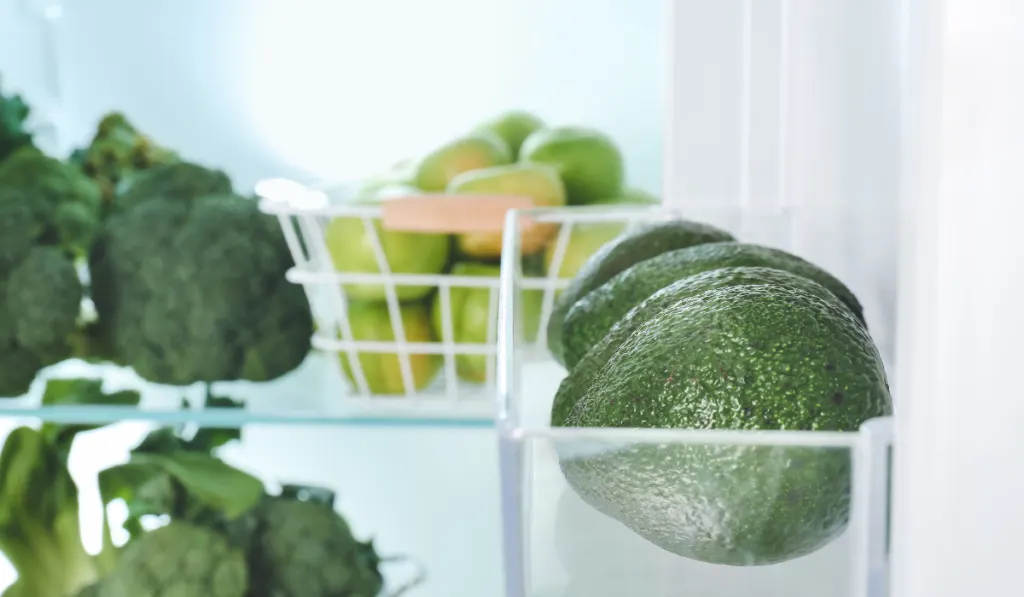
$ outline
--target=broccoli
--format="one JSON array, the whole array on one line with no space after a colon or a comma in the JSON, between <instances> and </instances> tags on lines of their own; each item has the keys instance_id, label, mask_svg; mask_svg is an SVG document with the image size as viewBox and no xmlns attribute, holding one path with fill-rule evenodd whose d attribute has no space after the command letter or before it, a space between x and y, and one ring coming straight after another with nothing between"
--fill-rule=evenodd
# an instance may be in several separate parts
<instances>
[{"instance_id":1,"label":"broccoli","mask_svg":"<svg viewBox=\"0 0 1024 597\"><path fill-rule=\"evenodd\" d=\"M33 145L33 136L26 130L25 125L30 113L30 109L19 94L6 96L0 91L0 162L16 150L23 147Z\"/></svg>"},{"instance_id":2,"label":"broccoli","mask_svg":"<svg viewBox=\"0 0 1024 597\"><path fill-rule=\"evenodd\" d=\"M0 187L0 273L7 272L24 258L43 236L48 223L37 218L36 210L30 195L18 189Z\"/></svg>"},{"instance_id":3,"label":"broccoli","mask_svg":"<svg viewBox=\"0 0 1024 597\"><path fill-rule=\"evenodd\" d=\"M18 573L18 581L7 594L19 597L68 597L97 580L98 571L90 555L85 551L80 538L78 492L60 451L38 430L27 427L18 427L9 434L0 453L0 549Z\"/></svg>"},{"instance_id":4,"label":"broccoli","mask_svg":"<svg viewBox=\"0 0 1024 597\"><path fill-rule=\"evenodd\" d=\"M247 597L248 569L242 549L231 545L225 536L209 528L182 521L172 521L167 525L145 533L130 541L119 556L116 568L103 578L96 597L173 597L177 596L232 597Z\"/></svg>"},{"instance_id":5,"label":"broccoli","mask_svg":"<svg viewBox=\"0 0 1024 597\"><path fill-rule=\"evenodd\" d=\"M97 183L101 190L104 202L107 206L114 200L119 185L136 173L159 165L174 163L179 159L176 153L155 143L148 137L139 132L121 112L111 112L104 116L97 127L96 133L87 147L77 150L72 154L71 161L80 167L83 172Z\"/></svg>"},{"instance_id":6,"label":"broccoli","mask_svg":"<svg viewBox=\"0 0 1024 597\"><path fill-rule=\"evenodd\" d=\"M370 542L359 542L353 536L348 524L333 508L333 494L329 492L325 499L299 499L297 495L284 494L267 498L253 510L255 534L251 542L248 560L251 592L249 597L377 597L385 584L378 567L381 561Z\"/></svg>"},{"instance_id":7,"label":"broccoli","mask_svg":"<svg viewBox=\"0 0 1024 597\"><path fill-rule=\"evenodd\" d=\"M22 395L28 391L39 370L72 356L72 337L76 330L83 290L72 260L57 247L37 246L29 249L18 263L6 271L0 269L0 396L12 397Z\"/></svg>"},{"instance_id":8,"label":"broccoli","mask_svg":"<svg viewBox=\"0 0 1024 597\"><path fill-rule=\"evenodd\" d=\"M40 244L57 245L75 254L83 254L87 252L101 221L101 202L99 189L90 179L70 165L45 155L34 147L25 147L16 151L0 164L0 220L7 229L6 218L11 217L25 217L18 208L10 206L27 204L31 209L32 221L28 228L35 236L35 241Z\"/></svg>"},{"instance_id":9,"label":"broccoli","mask_svg":"<svg viewBox=\"0 0 1024 597\"><path fill-rule=\"evenodd\" d=\"M55 363L67 357L70 352L68 338L75 331L82 298L82 287L73 263L61 250L54 247L36 247L8 274L6 295L7 314L13 322L17 344L40 356L44 365Z\"/></svg>"},{"instance_id":10,"label":"broccoli","mask_svg":"<svg viewBox=\"0 0 1024 597\"><path fill-rule=\"evenodd\" d=\"M114 352L114 361L132 367L142 378L155 383L174 385L241 379L264 381L279 377L298 367L308 352L313 322L301 287L286 282L285 274L292 260L277 221L259 211L255 201L231 194L188 196L180 193L182 181L174 177L166 190L157 187L133 200L132 206L111 216L106 222L89 257L93 299L99 319L100 333ZM197 189L204 193L209 187L197 176Z\"/></svg>"},{"instance_id":11,"label":"broccoli","mask_svg":"<svg viewBox=\"0 0 1024 597\"><path fill-rule=\"evenodd\" d=\"M140 203L156 197L185 201L208 195L224 195L233 193L231 180L224 172L207 168L190 162L178 162L170 164L163 165L141 172L125 180L119 188L114 207L118 210L128 209Z\"/></svg>"}]
</instances>

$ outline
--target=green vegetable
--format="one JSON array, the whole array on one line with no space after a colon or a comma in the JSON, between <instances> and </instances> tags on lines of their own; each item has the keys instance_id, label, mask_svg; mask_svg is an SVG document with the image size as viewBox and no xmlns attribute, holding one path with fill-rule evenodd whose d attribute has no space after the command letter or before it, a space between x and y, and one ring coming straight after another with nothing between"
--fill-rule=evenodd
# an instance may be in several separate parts
<instances>
[{"instance_id":1,"label":"green vegetable","mask_svg":"<svg viewBox=\"0 0 1024 597\"><path fill-rule=\"evenodd\" d=\"M129 515L124 528L133 538L143 534L141 518L148 515L165 515L190 522L216 525L239 518L257 504L264 495L264 487L260 480L223 462L212 453L213 449L223 444L224 436L210 442L211 436L196 435L190 440L183 439L175 429L159 428L150 433L131 453L128 462L101 471L98 480L100 495L105 505L119 498L128 505Z\"/></svg>"},{"instance_id":2,"label":"green vegetable","mask_svg":"<svg viewBox=\"0 0 1024 597\"><path fill-rule=\"evenodd\" d=\"M71 162L75 164L88 176L95 181L101 190L104 203L108 206L112 203L120 186L139 172L161 165L177 162L179 158L175 152L156 144L148 137L140 132L122 113L112 112L105 115L100 122L93 138L87 147L77 150L72 154Z\"/></svg>"},{"instance_id":3,"label":"green vegetable","mask_svg":"<svg viewBox=\"0 0 1024 597\"><path fill-rule=\"evenodd\" d=\"M19 148L31 145L33 141L32 134L26 130L26 122L30 114L30 108L23 100L21 96L16 94L4 95L0 89L0 162Z\"/></svg>"},{"instance_id":4,"label":"green vegetable","mask_svg":"<svg viewBox=\"0 0 1024 597\"><path fill-rule=\"evenodd\" d=\"M99 597L146 597L150 595L245 595L249 597L376 597L384 583L378 568L381 561L370 543L357 542L344 519L333 510L334 493L322 488L286 486L280 496L267 496L258 480L208 454L203 443L182 438L166 427L152 432L132 453L129 462L100 472L100 491L104 504L120 498L128 505L129 515L126 528L132 537L107 576L102 579ZM171 523L155 532L142 530L141 519L148 515L170 515ZM194 559L195 571L180 570ZM177 575L164 573L167 568L180 571Z\"/></svg>"},{"instance_id":5,"label":"green vegetable","mask_svg":"<svg viewBox=\"0 0 1024 597\"><path fill-rule=\"evenodd\" d=\"M285 272L294 264L276 219L260 213L255 201L235 195L188 195L180 190L185 182L192 180L196 191L205 193L217 176L199 169L194 180L170 177L167 188L139 184L126 197L148 187L147 194L135 197L127 209L108 218L89 257L94 302L99 319L99 332L116 362L132 367L141 377L155 383L186 385L199 381L237 380L266 381L286 374L298 366L308 353L313 324L303 288L285 280ZM153 169L146 174L156 180L168 169Z\"/></svg>"},{"instance_id":6,"label":"green vegetable","mask_svg":"<svg viewBox=\"0 0 1024 597\"><path fill-rule=\"evenodd\" d=\"M25 218L24 210L10 204L27 204L31 211L31 221L24 232L19 232L19 238L30 235L36 244L56 245L77 255L87 252L99 226L102 205L99 189L96 184L73 166L47 156L34 147L22 147L0 164L0 214L15 213L19 219Z\"/></svg>"},{"instance_id":7,"label":"green vegetable","mask_svg":"<svg viewBox=\"0 0 1024 597\"><path fill-rule=\"evenodd\" d=\"M0 396L19 396L27 392L40 369L69 357L72 353L72 335L76 330L83 290L72 260L56 247L36 246L28 249L13 266L0 271ZM0 220L0 238L6 225Z\"/></svg>"},{"instance_id":8,"label":"green vegetable","mask_svg":"<svg viewBox=\"0 0 1024 597\"><path fill-rule=\"evenodd\" d=\"M838 301L784 282L719 287L676 300L637 326L596 372L573 370L572 375L591 380L564 421L565 426L698 429L854 431L867 419L891 414L892 407L882 359L863 325ZM851 468L848 450L782 446L622 444L606 446L605 453L561 454L560 464L569 484L584 501L668 552L709 563L736 565L761 565L789 560L819 549L841 533L849 517Z\"/></svg>"},{"instance_id":9,"label":"green vegetable","mask_svg":"<svg viewBox=\"0 0 1024 597\"><path fill-rule=\"evenodd\" d=\"M321 499L299 499L301 494L312 492L306 488L287 488L283 495L266 499L252 513L257 531L250 548L249 561L251 597L376 597L383 588L383 578L379 570L381 561L371 542L362 543L355 539L347 523L333 508L333 493L320 491Z\"/></svg>"},{"instance_id":10,"label":"green vegetable","mask_svg":"<svg viewBox=\"0 0 1024 597\"><path fill-rule=\"evenodd\" d=\"M75 330L82 297L82 287L73 263L56 247L39 247L32 250L20 264L11 271L7 280L6 297L7 313L13 322L17 344L41 356L43 365L56 362L66 357L69 350L68 337Z\"/></svg>"},{"instance_id":11,"label":"green vegetable","mask_svg":"<svg viewBox=\"0 0 1024 597\"><path fill-rule=\"evenodd\" d=\"M9 434L0 455L0 549L18 573L18 594L27 597L63 597L75 594L80 588L93 582L97 576L97 569L81 542L80 533L77 488L57 450L35 429L20 426Z\"/></svg>"},{"instance_id":12,"label":"green vegetable","mask_svg":"<svg viewBox=\"0 0 1024 597\"><path fill-rule=\"evenodd\" d=\"M233 597L246 597L248 588L247 584L248 570L242 549L231 544L225 536L211 529L181 521L173 521L167 525L144 534L126 544L115 569L103 579L97 593L98 597L170 597L174 596Z\"/></svg>"},{"instance_id":13,"label":"green vegetable","mask_svg":"<svg viewBox=\"0 0 1024 597\"><path fill-rule=\"evenodd\" d=\"M188 202L198 197L209 195L229 195L233 192L231 181L224 172L207 168L193 163L181 161L158 166L137 174L120 185L116 200L116 209L122 210L127 209L154 198L163 198Z\"/></svg>"},{"instance_id":14,"label":"green vegetable","mask_svg":"<svg viewBox=\"0 0 1024 597\"><path fill-rule=\"evenodd\" d=\"M0 550L18 573L17 583L5 592L5 597L70 597L97 580L100 570L98 563L84 549L80 537L78 491L67 467L67 460L75 434L95 426L64 427L48 422L40 428L18 427L8 435L0 452ZM101 380L79 379L49 380L43 396L44 405L130 404L138 401L138 394L133 392L102 393Z\"/></svg>"}]
</instances>

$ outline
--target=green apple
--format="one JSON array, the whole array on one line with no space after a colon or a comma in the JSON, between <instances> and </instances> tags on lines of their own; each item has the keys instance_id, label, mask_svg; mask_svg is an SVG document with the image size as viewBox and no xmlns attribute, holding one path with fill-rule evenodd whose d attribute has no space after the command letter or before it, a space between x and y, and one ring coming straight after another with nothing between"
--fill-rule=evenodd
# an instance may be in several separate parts
<instances>
[{"instance_id":1,"label":"green apple","mask_svg":"<svg viewBox=\"0 0 1024 597\"><path fill-rule=\"evenodd\" d=\"M644 189L630 187L625 189L620 196L611 198L606 200L599 201L598 204L626 204L649 205L657 205L661 203L660 198Z\"/></svg>"},{"instance_id":2,"label":"green apple","mask_svg":"<svg viewBox=\"0 0 1024 597\"><path fill-rule=\"evenodd\" d=\"M525 139L531 134L545 126L544 122L534 114L520 110L513 110L500 115L480 125L477 130L491 131L499 135L508 145L514 158L516 158Z\"/></svg>"},{"instance_id":3,"label":"green apple","mask_svg":"<svg viewBox=\"0 0 1024 597\"><path fill-rule=\"evenodd\" d=\"M517 163L466 172L454 177L447 190L450 194L473 194L528 197L539 207L555 207L567 204L565 188L557 172L553 167L541 164ZM457 246L462 253L470 257L480 259L492 259L501 256L502 232L494 232L465 233L456 236ZM535 225L524 231L521 241L523 255L540 251L555 231L552 225Z\"/></svg>"},{"instance_id":4,"label":"green apple","mask_svg":"<svg viewBox=\"0 0 1024 597\"><path fill-rule=\"evenodd\" d=\"M382 189L397 186L412 186L415 173L416 161L410 158L406 158L397 162L387 169L369 176L362 180L357 189L357 194L361 196L371 195Z\"/></svg>"},{"instance_id":5,"label":"green apple","mask_svg":"<svg viewBox=\"0 0 1024 597\"><path fill-rule=\"evenodd\" d=\"M401 274L438 274L443 272L448 263L451 250L451 240L448 235L386 230L377 219L372 226L379 240L390 271ZM325 227L325 242L335 269L340 272L380 274L380 268L374 251L373 238L361 218L344 216L331 219ZM343 288L350 299L358 301L386 301L386 289L383 284L369 283L346 283ZM380 189L353 202L359 205L378 203L392 197L413 195L422 192L411 187L389 186ZM435 286L398 285L395 290L399 300L408 301L420 299L431 292Z\"/></svg>"},{"instance_id":6,"label":"green apple","mask_svg":"<svg viewBox=\"0 0 1024 597\"><path fill-rule=\"evenodd\" d=\"M577 274L587 260L605 244L621 234L625 229L625 224L621 222L588 222L574 224L573 229L558 269L558 278L572 278ZM620 195L598 201L599 205L656 205L661 202L656 196L644 190L636 188L627 188ZM544 272L551 272L555 255L556 243L552 242L546 248L544 254Z\"/></svg>"},{"instance_id":7,"label":"green apple","mask_svg":"<svg viewBox=\"0 0 1024 597\"><path fill-rule=\"evenodd\" d=\"M491 312L491 293L497 294L497 289L453 286L450 291L450 312L453 336L451 340L457 343L480 344L494 342L495 338L488 338L489 327L497 324L497 311ZM540 320L543 292L538 290L528 290L522 292L521 319L526 342L531 342L536 338ZM481 383L486 381L487 361L489 357L485 355L456 355L456 372L460 379ZM455 264L452 275L491 277L497 280L500 275L500 266L468 262ZM435 336L444 340L443 314L440 294L434 298L431 320Z\"/></svg>"},{"instance_id":8,"label":"green apple","mask_svg":"<svg viewBox=\"0 0 1024 597\"><path fill-rule=\"evenodd\" d=\"M569 205L594 204L604 199L621 195L625 174L624 160L620 150L611 138L597 130L581 127L559 127L537 130L525 140L520 151L519 161L545 163L556 167L566 187Z\"/></svg>"},{"instance_id":9,"label":"green apple","mask_svg":"<svg viewBox=\"0 0 1024 597\"><path fill-rule=\"evenodd\" d=\"M362 369L370 392L374 394L404 394L405 390L401 370L400 357L397 353L359 352L356 359ZM349 303L348 316L354 340L361 341L394 342L395 335L387 305L383 303ZM420 343L437 341L433 335L427 306L421 303L400 305L402 327L407 342ZM442 355L408 354L415 392L421 390L430 384L443 364ZM352 383L357 384L347 351L341 351L339 357L343 373Z\"/></svg>"},{"instance_id":10,"label":"green apple","mask_svg":"<svg viewBox=\"0 0 1024 597\"><path fill-rule=\"evenodd\" d=\"M511 151L506 142L494 131L477 131L451 141L434 150L417 163L413 179L415 186L424 191L433 192L445 191L452 179L464 172L513 162Z\"/></svg>"}]
</instances>

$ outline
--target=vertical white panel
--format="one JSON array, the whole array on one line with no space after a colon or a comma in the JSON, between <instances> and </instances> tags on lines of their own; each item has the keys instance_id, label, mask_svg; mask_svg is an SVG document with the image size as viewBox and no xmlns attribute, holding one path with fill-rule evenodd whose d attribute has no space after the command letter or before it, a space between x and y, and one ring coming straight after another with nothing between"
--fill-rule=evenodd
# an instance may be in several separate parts
<instances>
[{"instance_id":1,"label":"vertical white panel","mask_svg":"<svg viewBox=\"0 0 1024 597\"><path fill-rule=\"evenodd\" d=\"M1024 313L1020 309L1024 255L1019 226L1024 212L1024 178L1020 175L1024 147L1024 5L1014 0L917 0L911 3L910 22L916 32L911 64L923 74L910 89L910 105L918 117L908 154L916 157L908 177L906 235L915 242L904 269L905 300L901 306L901 355L906 382L899 385L902 409L898 414L896 486L894 516L894 597L1010 596L1020 595L1020 573L1024 560L1019 540L1024 534L1024 477L1019 473L1024 454L1024 402L1016 375L1021 366Z\"/></svg>"},{"instance_id":2,"label":"vertical white panel","mask_svg":"<svg viewBox=\"0 0 1024 597\"><path fill-rule=\"evenodd\" d=\"M717 201L764 206L841 204L895 210L899 180L899 102L901 67L900 3L883 0L719 0L677 0L669 3L671 16L668 113L665 157L666 193L672 202Z\"/></svg>"}]
</instances>

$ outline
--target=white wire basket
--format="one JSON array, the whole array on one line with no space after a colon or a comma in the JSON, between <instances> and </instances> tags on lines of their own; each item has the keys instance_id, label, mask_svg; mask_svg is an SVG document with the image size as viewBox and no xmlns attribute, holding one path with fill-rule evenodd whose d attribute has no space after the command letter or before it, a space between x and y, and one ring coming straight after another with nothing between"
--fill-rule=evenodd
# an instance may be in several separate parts
<instances>
[{"instance_id":1,"label":"white wire basket","mask_svg":"<svg viewBox=\"0 0 1024 597\"><path fill-rule=\"evenodd\" d=\"M715 204L693 204L676 208L538 209L508 214L502 269L498 380L500 449L507 597L617 597L621 595L660 597L688 594L722 597L886 597L888 580L888 533L890 460L893 440L891 418L871 419L855 432L765 431L755 432L672 429L579 428L553 427L549 424L552 401L566 372L546 351L542 333L534 338L523 324L524 297L536 289L539 280L524 268L519 245L524 222L559 225L556 254L578 227L614 223L627 227L643 222L684 218L725 228L742 241L772 246L797 254L830 271L860 297L874 338L885 358L891 355L892 319L887 311L890 282L874 265L878 257L869 243L876 219L871 213L843 207L744 207ZM645 540L580 497L568 480L566 469L578 458L585 476L633 471L644 483L615 490L641 500L655 470L678 471L692 454L764 454L777 462L816 457L844 465L827 486L845 488L849 509L845 526L810 554L776 564L752 566L714 565L677 556ZM731 460L734 468L715 472L715 488L754 489L749 474ZM674 516L669 485L662 485L642 511ZM549 270L544 280L546 319L559 272ZM730 499L728 494L705 493L706 500ZM641 461L629 461L630 455L642 455Z\"/></svg>"},{"instance_id":2,"label":"white wire basket","mask_svg":"<svg viewBox=\"0 0 1024 597\"><path fill-rule=\"evenodd\" d=\"M460 418L494 419L498 320L499 258L505 214L511 209L532 206L530 199L511 197L420 195L391 198L375 204L353 203L351 189L306 187L290 181L272 180L257 186L263 212L277 216L296 264L287 274L289 280L304 286L316 324L312 347L335 355L340 374L349 387L341 399L366 406L375 414L423 415L438 414ZM557 227L539 227L532 235L534 263L546 260L554 268L561 267L562 255L557 249ZM460 254L455 239L462 235L474 235L496 249L490 259L469 259ZM541 274L529 284L544 301L543 313L550 313L555 289L569 280L550 280ZM543 316L538 310L530 327L543 340ZM430 252L443 253L445 257L432 260ZM409 271L417 269L434 269L428 273Z\"/></svg>"}]
</instances>

